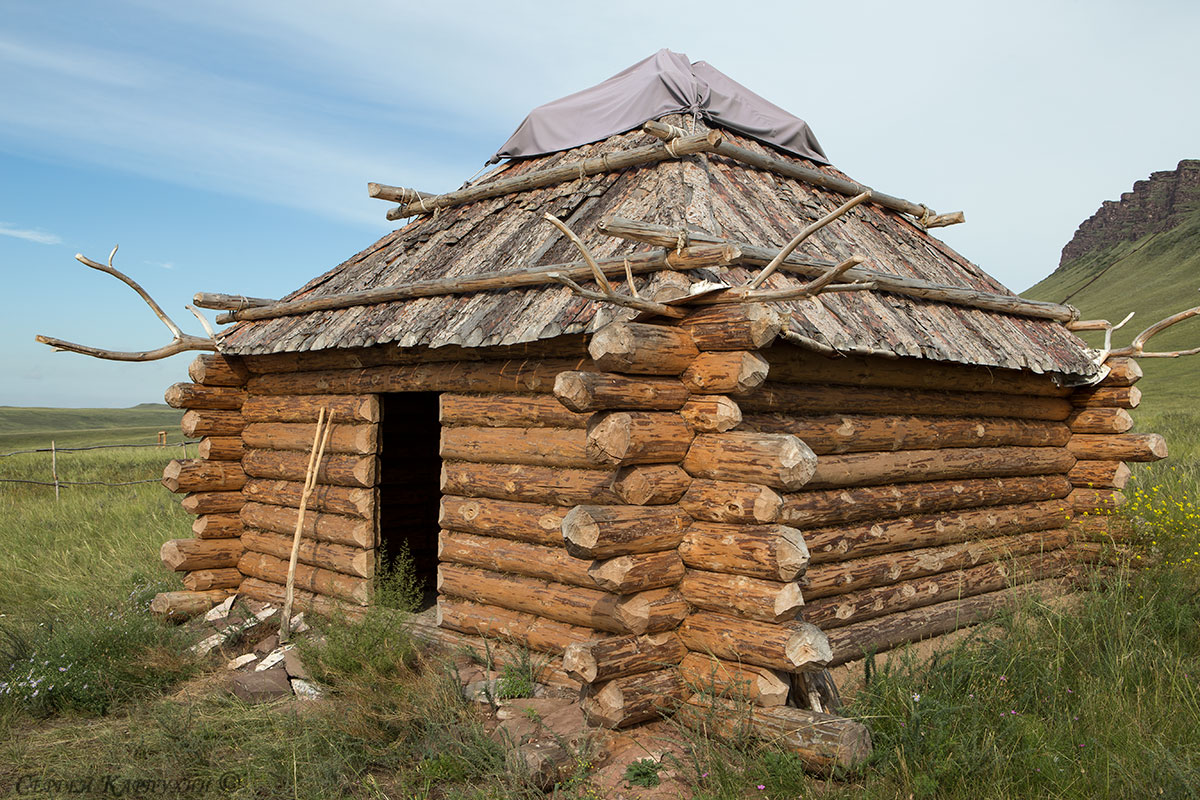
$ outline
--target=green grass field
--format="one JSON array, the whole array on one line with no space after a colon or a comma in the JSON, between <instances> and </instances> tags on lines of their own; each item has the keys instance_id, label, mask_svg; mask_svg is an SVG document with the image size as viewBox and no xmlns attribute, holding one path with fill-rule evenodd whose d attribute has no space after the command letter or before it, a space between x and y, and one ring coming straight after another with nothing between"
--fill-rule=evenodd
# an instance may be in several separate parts
<instances>
[{"instance_id":1,"label":"green grass field","mask_svg":"<svg viewBox=\"0 0 1200 800\"><path fill-rule=\"evenodd\" d=\"M188 534L190 519L158 485L65 488L59 503L45 487L0 485L0 794L16 794L21 779L49 782L26 796L71 796L64 782L95 775L124 780L188 781L188 798L532 798L545 796L505 758L510 745L488 736L475 707L463 700L442 662L417 654L403 628L402 612L376 608L362 623L325 623L326 642L307 651L306 661L332 694L322 704L247 706L221 690L221 657L202 660L187 655L188 631L158 623L146 611L150 597L179 583L157 563L160 542ZM876 753L868 766L830 782L805 774L798 760L770 745L743 738L721 739L678 726L675 736L684 755L670 765L693 798L1004 798L1196 798L1200 794L1200 570L1190 554L1200 560L1200 435L1196 417L1176 412L1142 422L1167 434L1176 457L1138 470L1128 522L1146 570L1097 576L1095 589L1066 604L1034 605L980 628L931 661L897 660L877 671L844 711L871 727ZM74 453L63 467L101 481L157 476L170 453L148 448ZM612 797L589 782L592 753L577 752L578 772L554 793L555 798ZM0 459L0 478L44 474L45 454Z\"/></svg>"},{"instance_id":2,"label":"green grass field","mask_svg":"<svg viewBox=\"0 0 1200 800\"><path fill-rule=\"evenodd\" d=\"M1131 311L1136 315L1126 326L1113 334L1114 346L1126 346L1139 331L1170 315L1200 304L1200 210L1196 210L1187 222L1169 231L1149 235L1135 242L1124 243L1066 264L1023 294L1030 298L1071 304L1080 309L1084 319L1107 319L1116 324ZM1143 411L1154 414L1176 411L1195 411L1195 397L1200 385L1200 356L1175 359L1142 359L1145 376L1137 387L1143 391ZM1150 349L1167 351L1200 347L1200 318L1180 323L1151 340ZM1085 338L1094 345L1100 345L1103 337L1089 333Z\"/></svg>"},{"instance_id":3,"label":"green grass field","mask_svg":"<svg viewBox=\"0 0 1200 800\"><path fill-rule=\"evenodd\" d=\"M123 443L154 443L159 431L166 431L170 442L181 442L180 422L183 412L161 404L144 404L128 409L73 409L0 406L0 453L49 446L52 439L59 446Z\"/></svg>"}]
</instances>

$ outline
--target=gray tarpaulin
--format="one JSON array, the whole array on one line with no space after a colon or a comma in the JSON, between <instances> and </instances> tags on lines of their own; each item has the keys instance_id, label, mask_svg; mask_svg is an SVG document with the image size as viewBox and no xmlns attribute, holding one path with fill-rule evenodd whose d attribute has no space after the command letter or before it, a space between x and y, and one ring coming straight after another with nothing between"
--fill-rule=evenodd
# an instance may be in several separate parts
<instances>
[{"instance_id":1,"label":"gray tarpaulin","mask_svg":"<svg viewBox=\"0 0 1200 800\"><path fill-rule=\"evenodd\" d=\"M829 163L807 123L752 92L703 61L690 63L686 55L664 49L597 85L534 109L492 159L527 157L547 154L602 140L668 114L684 112L822 164Z\"/></svg>"}]
</instances>

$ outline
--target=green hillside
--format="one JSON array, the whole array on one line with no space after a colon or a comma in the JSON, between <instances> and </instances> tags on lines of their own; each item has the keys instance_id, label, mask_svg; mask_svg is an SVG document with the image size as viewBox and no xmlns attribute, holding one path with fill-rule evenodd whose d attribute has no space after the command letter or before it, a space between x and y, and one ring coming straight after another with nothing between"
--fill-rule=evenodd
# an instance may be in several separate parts
<instances>
[{"instance_id":1,"label":"green hillside","mask_svg":"<svg viewBox=\"0 0 1200 800\"><path fill-rule=\"evenodd\" d=\"M1170 230L1094 252L1064 264L1051 275L1022 294L1030 298L1071 304L1080 309L1084 319L1102 318L1117 323L1130 311L1136 312L1134 318L1113 336L1114 346L1126 346L1137 333L1162 318L1200 304L1200 208L1190 212L1183 223ZM1143 392L1142 412L1155 415L1170 411L1195 411L1200 387L1200 355L1176 359L1141 359L1145 376L1138 386ZM1150 341L1149 350L1173 350L1200 347L1200 317L1172 327ZM1097 346L1103 338L1090 333L1084 337Z\"/></svg>"},{"instance_id":2,"label":"green hillside","mask_svg":"<svg viewBox=\"0 0 1200 800\"><path fill-rule=\"evenodd\" d=\"M164 405L148 403L125 409L88 409L13 407L0 406L0 451L49 446L51 439L61 446L92 444L152 442L156 440L158 431L166 430L170 441L177 442L182 438L179 426L183 412Z\"/></svg>"}]
</instances>

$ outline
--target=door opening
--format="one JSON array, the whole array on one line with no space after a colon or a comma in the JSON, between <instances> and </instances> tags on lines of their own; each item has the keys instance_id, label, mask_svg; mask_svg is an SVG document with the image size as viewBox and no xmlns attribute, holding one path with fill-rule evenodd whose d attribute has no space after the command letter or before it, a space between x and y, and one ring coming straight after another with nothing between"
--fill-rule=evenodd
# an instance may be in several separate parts
<instances>
[{"instance_id":1,"label":"door opening","mask_svg":"<svg viewBox=\"0 0 1200 800\"><path fill-rule=\"evenodd\" d=\"M406 549L411 558L421 598L419 611L432 607L436 601L436 576L439 524L441 458L440 451L439 392L407 392L381 395L379 514L379 575L393 574L398 556Z\"/></svg>"}]
</instances>

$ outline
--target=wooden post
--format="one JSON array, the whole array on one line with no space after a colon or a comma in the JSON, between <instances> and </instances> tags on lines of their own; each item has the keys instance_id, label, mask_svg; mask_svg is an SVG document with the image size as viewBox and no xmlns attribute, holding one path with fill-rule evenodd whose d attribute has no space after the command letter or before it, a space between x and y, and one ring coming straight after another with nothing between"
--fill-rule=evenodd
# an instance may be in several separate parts
<instances>
[{"instance_id":1,"label":"wooden post","mask_svg":"<svg viewBox=\"0 0 1200 800\"><path fill-rule=\"evenodd\" d=\"M56 447L55 442L53 439L51 445L52 467L52 475L54 483L56 502L60 501L60 487L57 474L56 457Z\"/></svg>"},{"instance_id":2,"label":"wooden post","mask_svg":"<svg viewBox=\"0 0 1200 800\"><path fill-rule=\"evenodd\" d=\"M312 450L305 478L305 483L300 502L288 567L285 591L285 597L281 614L279 632L279 643L286 643L290 636L290 618L294 597L294 582L307 504L316 482L317 472L332 430L332 425L325 422L325 408L319 412Z\"/></svg>"}]
</instances>

